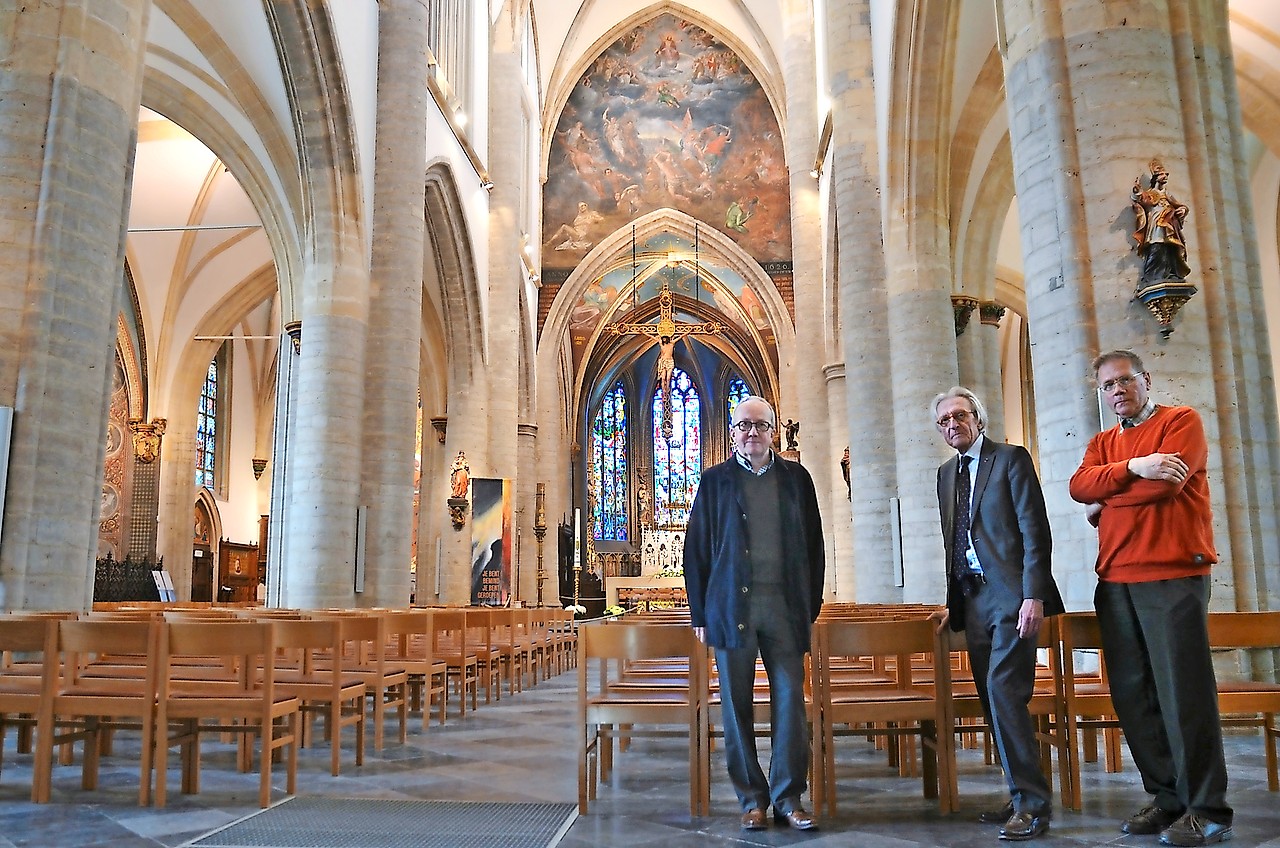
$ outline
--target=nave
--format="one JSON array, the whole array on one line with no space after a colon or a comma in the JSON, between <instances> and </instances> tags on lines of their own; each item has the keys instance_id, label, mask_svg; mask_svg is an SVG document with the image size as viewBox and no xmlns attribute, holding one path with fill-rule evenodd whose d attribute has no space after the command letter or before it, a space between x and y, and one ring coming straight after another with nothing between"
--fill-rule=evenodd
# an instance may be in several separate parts
<instances>
[{"instance_id":1,"label":"nave","mask_svg":"<svg viewBox=\"0 0 1280 848\"><path fill-rule=\"evenodd\" d=\"M751 834L739 831L737 806L718 751L712 754L711 816L689 819L686 751L677 740L637 740L618 760L612 783L601 785L588 814L577 819L559 845L563 848L693 848L697 846L773 846L782 845L951 848L996 844L995 826L976 823L976 812L1001 802L1002 779L995 767L984 765L980 748L959 751L960 814L940 815L936 802L920 796L918 780L899 777L885 766L882 754L850 740L837 753L839 816L820 820L822 830L806 833L775 829ZM363 767L344 766L340 777L330 776L327 747L318 745L300 750L298 797L573 803L576 799L575 673L571 670L422 733L412 717L407 743L401 745L390 732L383 752L367 751ZM127 756L137 739L123 733L117 743L119 756L104 758L98 791L81 792L78 765L55 768L52 804L30 804L31 757L16 753L12 733L6 743L0 785L0 846L102 846L106 848L176 847L256 811L257 774L236 772L231 745L209 745L200 794L171 793L167 809L138 808L136 759ZM1147 802L1126 747L1122 771L1108 775L1100 762L1082 764L1083 813L1055 811L1050 838L1059 845L1156 845L1155 837L1122 836L1119 821ZM1280 806L1267 790L1263 752L1257 734L1228 730L1225 743L1236 823L1234 844L1240 848L1280 847ZM283 772L278 772L273 801L283 800Z\"/></svg>"}]
</instances>

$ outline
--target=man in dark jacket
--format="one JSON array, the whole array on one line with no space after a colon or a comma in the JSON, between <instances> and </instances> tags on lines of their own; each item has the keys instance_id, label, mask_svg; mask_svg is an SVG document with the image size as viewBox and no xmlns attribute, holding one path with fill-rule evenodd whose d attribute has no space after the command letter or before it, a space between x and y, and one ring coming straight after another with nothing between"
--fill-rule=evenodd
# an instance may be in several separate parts
<instances>
[{"instance_id":1,"label":"man in dark jacket","mask_svg":"<svg viewBox=\"0 0 1280 848\"><path fill-rule=\"evenodd\" d=\"M691 513L684 547L684 572L693 625L700 638L714 648L719 676L728 771L742 809L741 828L754 831L767 827L766 811L771 804L776 818L799 830L814 829L814 818L802 807L801 798L806 789L810 747L804 701L804 657L810 646L810 629L821 608L825 565L823 533L814 484L802 465L779 458L771 448L776 422L774 411L763 398L751 396L737 404L730 424L735 453L729 460L705 470ZM769 679L772 750L768 779L759 765L754 732L754 690L756 658L761 656Z\"/></svg>"},{"instance_id":2,"label":"man in dark jacket","mask_svg":"<svg viewBox=\"0 0 1280 848\"><path fill-rule=\"evenodd\" d=\"M1031 457L1022 446L999 443L985 437L986 411L980 400L968 389L957 386L935 397L932 410L940 435L957 453L938 469L938 492L948 576L947 609L941 620L957 632L964 629L976 688L997 747L1011 798L1004 807L979 814L979 821L1002 824L1000 839L1017 841L1036 838L1049 830L1051 801L1049 785L1040 768L1039 749L1028 707L1035 683L1037 639L1045 616L1062 613L1063 603L1051 572L1051 535L1044 499Z\"/></svg>"}]
</instances>

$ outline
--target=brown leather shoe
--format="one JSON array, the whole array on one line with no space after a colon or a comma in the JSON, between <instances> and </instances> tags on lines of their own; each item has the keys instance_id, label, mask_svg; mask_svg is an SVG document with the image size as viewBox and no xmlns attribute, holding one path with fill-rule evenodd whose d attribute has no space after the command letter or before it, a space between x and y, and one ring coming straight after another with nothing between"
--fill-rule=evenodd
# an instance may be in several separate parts
<instances>
[{"instance_id":1,"label":"brown leather shoe","mask_svg":"<svg viewBox=\"0 0 1280 848\"><path fill-rule=\"evenodd\" d=\"M999 832L999 840L1022 841L1033 839L1049 831L1050 819L1049 815L1036 815L1026 812L1017 812L1012 815Z\"/></svg>"},{"instance_id":2,"label":"brown leather shoe","mask_svg":"<svg viewBox=\"0 0 1280 848\"><path fill-rule=\"evenodd\" d=\"M792 828L798 830L811 830L816 829L816 822L814 817L802 808L796 808L789 811L774 811L775 821L788 824Z\"/></svg>"},{"instance_id":3,"label":"brown leather shoe","mask_svg":"<svg viewBox=\"0 0 1280 848\"><path fill-rule=\"evenodd\" d=\"M741 817L741 828L744 830L765 830L768 826L767 818L763 809L755 808L743 813Z\"/></svg>"}]
</instances>

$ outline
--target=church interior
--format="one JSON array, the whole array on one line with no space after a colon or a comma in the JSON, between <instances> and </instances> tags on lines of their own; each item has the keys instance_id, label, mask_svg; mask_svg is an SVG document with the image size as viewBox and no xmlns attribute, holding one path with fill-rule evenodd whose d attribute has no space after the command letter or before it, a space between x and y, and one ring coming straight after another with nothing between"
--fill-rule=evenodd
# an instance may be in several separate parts
<instances>
[{"instance_id":1,"label":"church interior","mask_svg":"<svg viewBox=\"0 0 1280 848\"><path fill-rule=\"evenodd\" d=\"M0 604L6 612L87 611L105 600L352 610L437 605L552 608L591 618L613 609L683 607L682 538L702 470L730 457L733 407L746 396L764 396L777 412L775 451L806 466L816 483L826 538L825 598L835 604L940 604L947 590L935 473L950 453L930 418L930 399L955 384L970 387L987 403L989 438L1025 445L1037 463L1053 533L1053 570L1069 610L1091 610L1098 537L1066 490L1091 436L1117 422L1101 400L1089 364L1101 350L1132 348L1146 361L1156 402L1196 407L1207 429L1214 530L1213 611L1280 610L1280 416L1273 367L1280 345L1280 225L1280 5L1267 0L701 0L47 0L0 11L0 414ZM1158 186L1184 206L1185 266L1153 272L1144 265L1140 197Z\"/></svg>"}]
</instances>

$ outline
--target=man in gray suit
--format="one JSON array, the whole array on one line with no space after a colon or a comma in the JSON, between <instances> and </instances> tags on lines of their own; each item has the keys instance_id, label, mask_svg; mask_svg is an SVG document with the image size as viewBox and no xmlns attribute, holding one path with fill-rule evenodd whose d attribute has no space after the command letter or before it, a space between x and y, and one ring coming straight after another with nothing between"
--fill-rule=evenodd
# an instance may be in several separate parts
<instances>
[{"instance_id":1,"label":"man in gray suit","mask_svg":"<svg viewBox=\"0 0 1280 848\"><path fill-rule=\"evenodd\" d=\"M948 573L947 607L939 616L939 629L949 624L954 631L964 630L977 691L998 750L1011 798L1002 809L980 813L980 821L1003 824L999 838L1017 841L1032 839L1048 831L1051 814L1051 792L1040 766L1034 727L1028 709L1034 686L1037 638L1045 616L1063 612L1063 604L1050 570L1051 536L1042 491L1030 456L1024 447L995 442L985 437L987 418L983 404L970 390L956 386L934 398L931 411L941 436L958 453L939 467L937 486Z\"/></svg>"}]
</instances>

